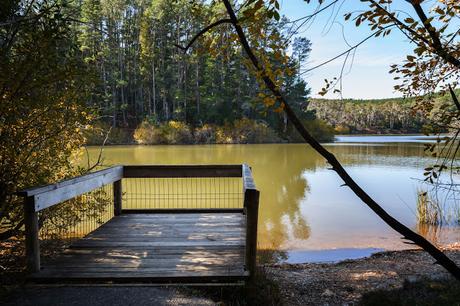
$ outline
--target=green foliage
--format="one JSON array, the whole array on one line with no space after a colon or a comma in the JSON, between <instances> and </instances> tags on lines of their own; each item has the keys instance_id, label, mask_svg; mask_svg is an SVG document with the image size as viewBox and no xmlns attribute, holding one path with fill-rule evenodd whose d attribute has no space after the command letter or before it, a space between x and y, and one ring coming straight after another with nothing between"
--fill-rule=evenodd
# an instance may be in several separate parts
<instances>
[{"instance_id":1,"label":"green foliage","mask_svg":"<svg viewBox=\"0 0 460 306\"><path fill-rule=\"evenodd\" d=\"M22 226L22 202L13 194L22 188L50 183L76 173L71 161L73 153L85 142L82 132L90 117L82 105L86 90L87 75L78 50L73 39L73 29L66 20L71 17L71 10L61 1L50 1L34 3L27 1L12 1L6 1L11 9L0 19L0 137L1 141L0 152L0 229L2 238L18 232Z\"/></svg>"}]
</instances>

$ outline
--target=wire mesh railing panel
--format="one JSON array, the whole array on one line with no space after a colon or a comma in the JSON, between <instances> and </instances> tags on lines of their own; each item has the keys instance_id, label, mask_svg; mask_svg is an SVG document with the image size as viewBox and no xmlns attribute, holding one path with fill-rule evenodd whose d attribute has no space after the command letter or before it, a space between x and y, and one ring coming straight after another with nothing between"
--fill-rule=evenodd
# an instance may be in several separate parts
<instances>
[{"instance_id":1,"label":"wire mesh railing panel","mask_svg":"<svg viewBox=\"0 0 460 306\"><path fill-rule=\"evenodd\" d=\"M224 177L202 178L188 177L186 178L131 178L123 179L123 209L210 209L243 208L243 183L241 177Z\"/></svg>"},{"instance_id":2,"label":"wire mesh railing panel","mask_svg":"<svg viewBox=\"0 0 460 306\"><path fill-rule=\"evenodd\" d=\"M43 255L50 255L57 254L65 247L69 245L75 240L85 236L96 229L100 226L108 221L113 217L114 213L113 184L108 184L51 207L38 212L40 232L39 230L40 248Z\"/></svg>"}]
</instances>

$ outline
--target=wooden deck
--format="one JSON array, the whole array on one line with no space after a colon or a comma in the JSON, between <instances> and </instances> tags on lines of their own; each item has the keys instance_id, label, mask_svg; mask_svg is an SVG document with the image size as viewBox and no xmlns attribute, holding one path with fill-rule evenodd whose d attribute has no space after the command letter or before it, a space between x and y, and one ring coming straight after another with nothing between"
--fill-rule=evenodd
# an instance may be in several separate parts
<instances>
[{"instance_id":1,"label":"wooden deck","mask_svg":"<svg viewBox=\"0 0 460 306\"><path fill-rule=\"evenodd\" d=\"M240 283L255 275L256 268L259 192L255 186L250 168L247 164L235 165L154 165L116 166L59 182L54 184L22 190L18 194L24 197L25 242L27 266L31 279L37 282L137 282L168 283ZM52 207L63 204L67 201L97 191L96 196L83 197L89 202L82 206L75 202L69 202L88 219L80 221L84 226L76 231L77 225L68 224L81 239L74 241L69 248L59 251L56 245L47 246L42 243L48 239L65 239L66 235L46 237L47 231L40 227L41 213ZM100 211L94 216L85 215L84 206L99 204L114 204ZM57 252L62 255L49 260L41 257L41 246L52 252ZM136 188L123 190L123 181L140 179L144 181L134 181ZM131 205L127 200L141 198L145 205ZM142 184L149 181L162 188L154 189ZM111 192L106 192L103 188L111 185ZM167 205L159 205L156 201L165 201ZM238 184L230 184L234 179Z\"/></svg>"},{"instance_id":2,"label":"wooden deck","mask_svg":"<svg viewBox=\"0 0 460 306\"><path fill-rule=\"evenodd\" d=\"M36 281L46 282L79 281L96 281L135 282L142 281L160 283L179 283L236 282L245 280L249 274L245 268L246 217L242 212L196 213L163 213L123 214L115 217L85 237L75 242L59 257L50 261L44 261L40 271L30 276Z\"/></svg>"}]
</instances>

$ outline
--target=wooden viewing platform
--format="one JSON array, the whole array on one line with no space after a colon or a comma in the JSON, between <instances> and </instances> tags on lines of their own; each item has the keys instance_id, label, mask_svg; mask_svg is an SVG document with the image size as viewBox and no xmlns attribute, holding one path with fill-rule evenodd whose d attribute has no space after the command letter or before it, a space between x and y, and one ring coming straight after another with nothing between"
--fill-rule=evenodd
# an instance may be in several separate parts
<instances>
[{"instance_id":1,"label":"wooden viewing platform","mask_svg":"<svg viewBox=\"0 0 460 306\"><path fill-rule=\"evenodd\" d=\"M258 204L259 193L255 188L250 169L247 165L202 165L198 166L117 166L48 186L24 190L20 194L25 197L26 245L28 266L32 280L43 282L85 282L89 281L175 283L238 283L246 280L254 274L256 262ZM56 256L40 261L40 243L46 239L39 229L41 211L102 187L109 184L113 185L113 216L106 222L77 239ZM177 183L174 179L181 179L174 187L179 190L170 190L166 197L157 190L150 192L144 182L143 191L134 196L129 195L130 191L123 192L123 178L153 178ZM223 183L214 183L218 178L233 178L241 180L241 197L235 197L231 207L222 207L236 192ZM146 204L139 208L128 200L137 198L140 194ZM189 181L199 178L212 181L213 185ZM213 200L218 204L213 207L209 202ZM165 204L175 202L175 208ZM157 188L161 181L153 181ZM195 203L193 208L186 204ZM154 193L161 195L152 198ZM180 207L177 203L185 204Z\"/></svg>"}]
</instances>

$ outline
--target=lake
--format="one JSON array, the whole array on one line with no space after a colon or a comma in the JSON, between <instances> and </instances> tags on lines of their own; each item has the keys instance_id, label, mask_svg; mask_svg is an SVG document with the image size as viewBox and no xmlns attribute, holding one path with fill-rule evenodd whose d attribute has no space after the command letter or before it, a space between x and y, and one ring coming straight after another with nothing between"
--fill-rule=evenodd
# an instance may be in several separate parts
<instances>
[{"instance_id":1,"label":"lake","mask_svg":"<svg viewBox=\"0 0 460 306\"><path fill-rule=\"evenodd\" d=\"M402 242L401 237L383 222L346 187L341 187L342 182L321 157L308 146L303 144L259 144L251 145L110 146L103 148L104 165L124 164L128 165L143 164L229 164L248 163L252 168L256 184L261 193L259 216L259 248L286 251L288 262L329 261L364 256L379 250L392 250L412 247ZM416 210L417 192L422 187L423 169L435 162L423 152L423 143L433 141L422 136L338 136L337 142L324 145L335 154L356 181L383 207L407 226L419 232L435 243L443 245L460 240L460 230L457 226L431 227L417 225ZM98 155L99 147L88 147L91 160Z\"/></svg>"}]
</instances>

